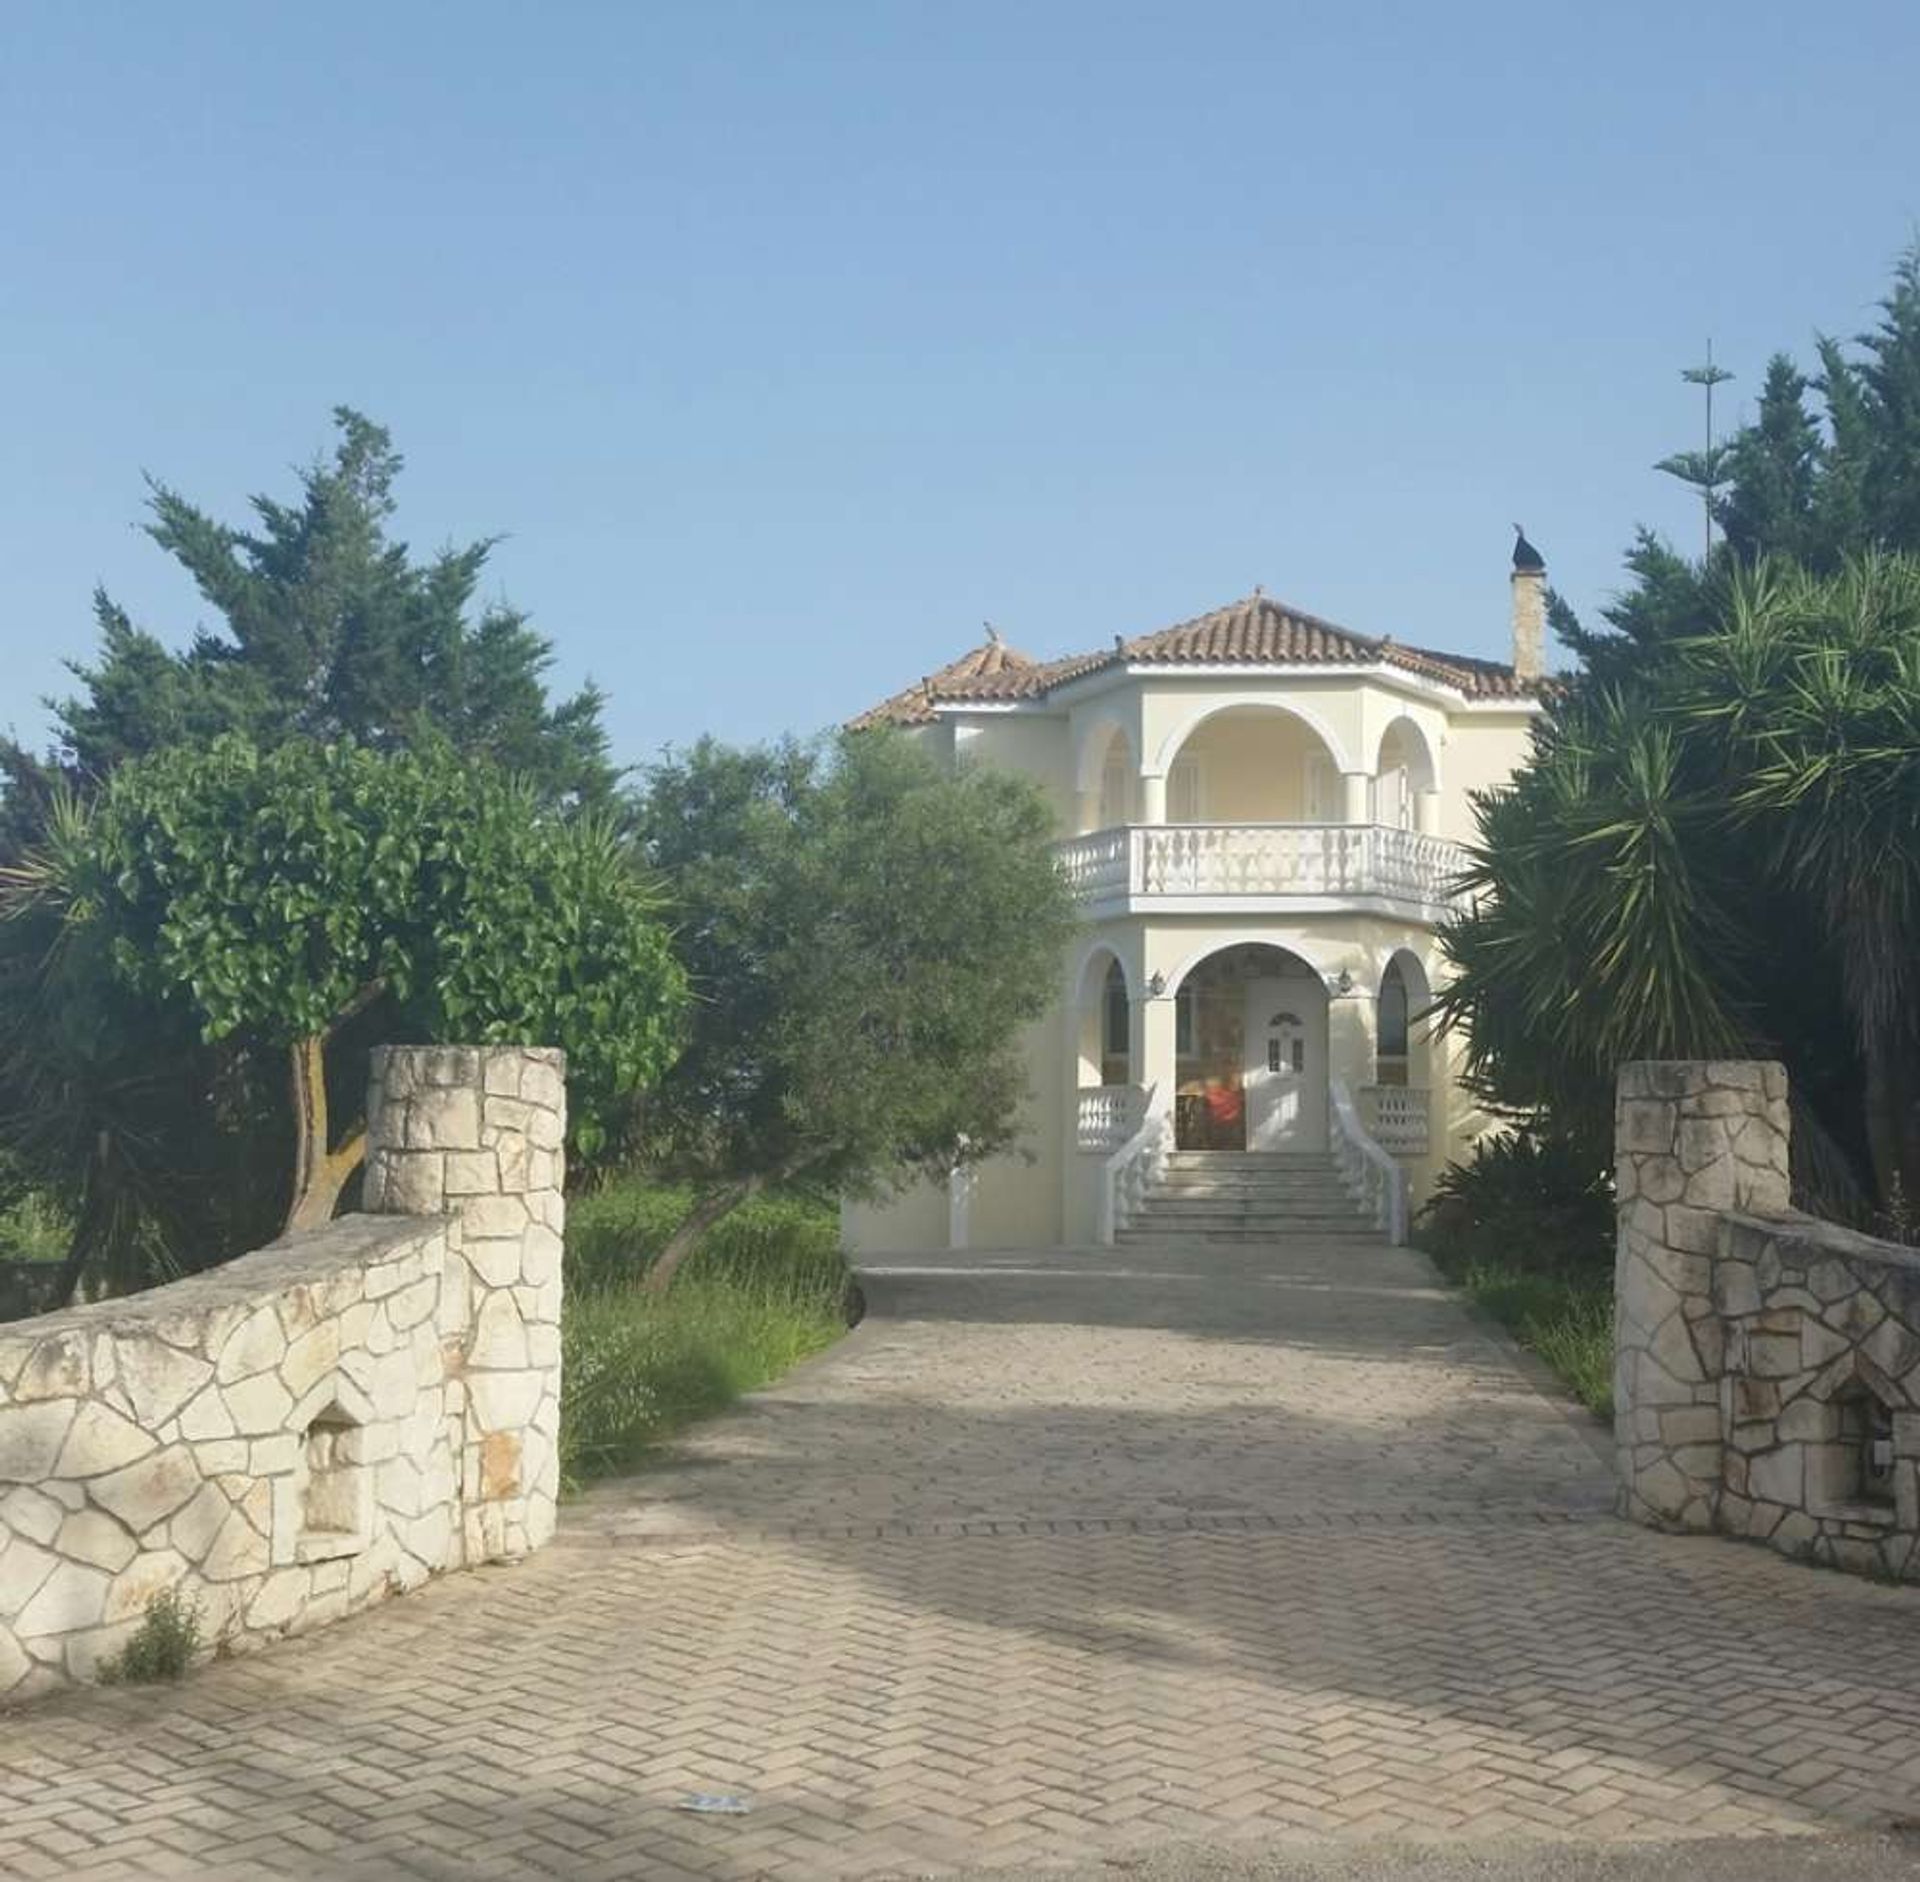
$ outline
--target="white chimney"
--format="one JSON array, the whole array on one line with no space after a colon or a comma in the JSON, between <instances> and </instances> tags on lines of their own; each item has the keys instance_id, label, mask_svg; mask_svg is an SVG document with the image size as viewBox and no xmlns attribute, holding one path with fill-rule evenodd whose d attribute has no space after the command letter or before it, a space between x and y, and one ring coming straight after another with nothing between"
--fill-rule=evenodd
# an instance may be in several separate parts
<instances>
[{"instance_id":1,"label":"white chimney","mask_svg":"<svg viewBox=\"0 0 1920 1882\"><path fill-rule=\"evenodd\" d=\"M1517 679L1527 683L1537 683L1545 673L1545 657L1547 573L1543 559L1516 524L1516 540L1511 578L1512 665Z\"/></svg>"}]
</instances>

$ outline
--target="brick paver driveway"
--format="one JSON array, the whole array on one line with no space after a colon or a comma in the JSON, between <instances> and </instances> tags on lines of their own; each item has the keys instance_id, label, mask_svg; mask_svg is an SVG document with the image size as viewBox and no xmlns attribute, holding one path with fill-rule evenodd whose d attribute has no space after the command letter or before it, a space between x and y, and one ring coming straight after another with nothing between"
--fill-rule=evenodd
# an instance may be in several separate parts
<instances>
[{"instance_id":1,"label":"brick paver driveway","mask_svg":"<svg viewBox=\"0 0 1920 1882\"><path fill-rule=\"evenodd\" d=\"M661 1468L573 1506L558 1545L523 1567L459 1577L329 1633L206 1671L176 1691L83 1694L0 1721L0 1873L473 1875L823 1877L1022 1864L1226 1837L1608 1837L1791 1831L1920 1815L1920 1596L1803 1570L1734 1543L1656 1538L1615 1522L1592 1426L1544 1395L1406 1254L1351 1246L956 1257L877 1270L870 1319L834 1353L680 1447ZM674 1808L693 1791L744 1795L750 1815L701 1817Z\"/></svg>"}]
</instances>

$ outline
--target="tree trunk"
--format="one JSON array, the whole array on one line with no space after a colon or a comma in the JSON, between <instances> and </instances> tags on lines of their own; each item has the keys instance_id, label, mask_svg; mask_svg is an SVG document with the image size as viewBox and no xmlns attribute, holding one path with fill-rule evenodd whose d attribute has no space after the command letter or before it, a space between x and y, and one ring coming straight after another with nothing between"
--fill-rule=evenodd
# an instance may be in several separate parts
<instances>
[{"instance_id":1,"label":"tree trunk","mask_svg":"<svg viewBox=\"0 0 1920 1882\"><path fill-rule=\"evenodd\" d=\"M1863 1053L1864 1086L1863 1103L1865 1128L1873 1174L1876 1206L1885 1211L1892 1203L1901 1186L1903 1140L1902 1097L1896 1065L1882 1040L1876 1036L1865 1041Z\"/></svg>"},{"instance_id":2,"label":"tree trunk","mask_svg":"<svg viewBox=\"0 0 1920 1882\"><path fill-rule=\"evenodd\" d=\"M676 1272L704 1233L765 1186L766 1179L755 1174L729 1183L702 1198L673 1232L644 1276L642 1290L653 1297L665 1296Z\"/></svg>"},{"instance_id":3,"label":"tree trunk","mask_svg":"<svg viewBox=\"0 0 1920 1882\"><path fill-rule=\"evenodd\" d=\"M321 1228L332 1219L342 1191L364 1159L367 1139L364 1129L354 1130L337 1148L328 1149L329 1132L324 1063L324 1037L312 1036L289 1048L296 1133L293 1193L282 1233Z\"/></svg>"},{"instance_id":4,"label":"tree trunk","mask_svg":"<svg viewBox=\"0 0 1920 1882\"><path fill-rule=\"evenodd\" d=\"M303 1038L289 1047L291 1097L295 1124L295 1142L292 1194L283 1233L319 1228L331 1220L344 1187L365 1157L366 1139L364 1128L354 1130L338 1148L331 1148L325 1070L325 1047L338 1031L382 995L386 982L376 979L366 984L335 1016L323 1032Z\"/></svg>"},{"instance_id":5,"label":"tree trunk","mask_svg":"<svg viewBox=\"0 0 1920 1882\"><path fill-rule=\"evenodd\" d=\"M78 1217L64 1258L55 1278L50 1299L34 1311L58 1311L73 1304L84 1283L86 1272L103 1241L101 1218L110 1208L105 1198L110 1178L106 1168L109 1154L109 1137L105 1131L98 1132Z\"/></svg>"}]
</instances>

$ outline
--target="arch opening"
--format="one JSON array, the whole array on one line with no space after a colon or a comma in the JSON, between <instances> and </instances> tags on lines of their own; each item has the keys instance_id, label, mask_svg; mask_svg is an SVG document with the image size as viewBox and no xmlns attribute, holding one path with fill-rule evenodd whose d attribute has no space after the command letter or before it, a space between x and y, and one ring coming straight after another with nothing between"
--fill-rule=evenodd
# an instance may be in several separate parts
<instances>
[{"instance_id":1,"label":"arch opening","mask_svg":"<svg viewBox=\"0 0 1920 1882\"><path fill-rule=\"evenodd\" d=\"M1136 821L1137 765L1130 736L1124 726L1110 720L1092 729L1083 745L1079 776L1082 832L1112 828Z\"/></svg>"},{"instance_id":2,"label":"arch opening","mask_svg":"<svg viewBox=\"0 0 1920 1882\"><path fill-rule=\"evenodd\" d=\"M1825 1406L1825 1430L1810 1459L1818 1500L1829 1508L1852 1508L1876 1518L1890 1518L1895 1505L1894 1408L1892 1402L1856 1371Z\"/></svg>"},{"instance_id":3,"label":"arch opening","mask_svg":"<svg viewBox=\"0 0 1920 1882\"><path fill-rule=\"evenodd\" d=\"M311 1420L305 1429L299 1461L300 1530L296 1539L296 1558L304 1563L355 1554L367 1545L371 1513L371 1470L365 1459L365 1429L335 1401Z\"/></svg>"},{"instance_id":4,"label":"arch opening","mask_svg":"<svg viewBox=\"0 0 1920 1882\"><path fill-rule=\"evenodd\" d=\"M1167 820L1171 823L1327 823L1342 819L1341 771L1338 755L1322 732L1297 712L1281 706L1258 704L1223 707L1196 720L1172 748L1167 765Z\"/></svg>"},{"instance_id":5,"label":"arch opening","mask_svg":"<svg viewBox=\"0 0 1920 1882\"><path fill-rule=\"evenodd\" d=\"M1373 784L1374 820L1382 825L1412 829L1420 826L1422 796L1435 791L1437 774L1430 746L1420 728L1410 719L1402 715L1393 720L1382 735L1376 759Z\"/></svg>"},{"instance_id":6,"label":"arch opening","mask_svg":"<svg viewBox=\"0 0 1920 1882\"><path fill-rule=\"evenodd\" d=\"M1390 958L1380 980L1376 1014L1375 1084L1385 1086L1430 1088L1432 1043L1429 1013L1433 998L1424 968L1412 951L1400 948Z\"/></svg>"},{"instance_id":7,"label":"arch opening","mask_svg":"<svg viewBox=\"0 0 1920 1882\"><path fill-rule=\"evenodd\" d=\"M1079 1008L1078 1082L1081 1088L1128 1085L1132 1083L1132 1002L1123 964L1110 949L1101 948L1090 956L1081 974Z\"/></svg>"},{"instance_id":8,"label":"arch opening","mask_svg":"<svg viewBox=\"0 0 1920 1882\"><path fill-rule=\"evenodd\" d=\"M1215 950L1189 967L1175 989L1175 1147L1196 1151L1319 1152L1328 1146L1328 992L1320 973L1300 956L1274 944L1246 943Z\"/></svg>"}]
</instances>

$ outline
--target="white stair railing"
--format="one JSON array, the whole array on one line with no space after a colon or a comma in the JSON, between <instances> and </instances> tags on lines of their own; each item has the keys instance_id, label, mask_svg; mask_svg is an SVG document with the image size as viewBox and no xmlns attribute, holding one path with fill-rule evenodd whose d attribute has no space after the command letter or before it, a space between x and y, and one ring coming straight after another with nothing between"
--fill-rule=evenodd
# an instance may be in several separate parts
<instances>
[{"instance_id":1,"label":"white stair railing","mask_svg":"<svg viewBox=\"0 0 1920 1882\"><path fill-rule=\"evenodd\" d=\"M1332 1080L1330 1086L1333 1126L1331 1146L1337 1169L1348 1190L1368 1212L1389 1243L1402 1247L1408 1238L1407 1176L1395 1160L1367 1133L1344 1081Z\"/></svg>"},{"instance_id":2,"label":"white stair railing","mask_svg":"<svg viewBox=\"0 0 1920 1882\"><path fill-rule=\"evenodd\" d=\"M1097 1205L1096 1238L1101 1246L1114 1246L1118 1231L1128 1226L1144 1205L1148 1191L1164 1164L1172 1123L1165 1113L1154 1110L1155 1087L1149 1086L1144 1094L1145 1116L1137 1131L1105 1160Z\"/></svg>"}]
</instances>

